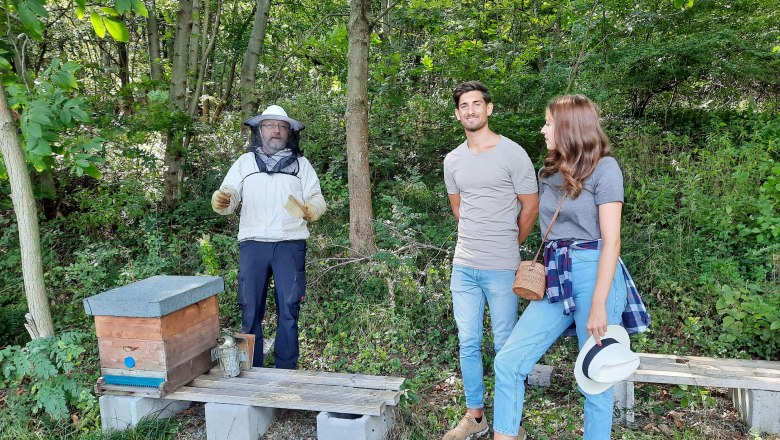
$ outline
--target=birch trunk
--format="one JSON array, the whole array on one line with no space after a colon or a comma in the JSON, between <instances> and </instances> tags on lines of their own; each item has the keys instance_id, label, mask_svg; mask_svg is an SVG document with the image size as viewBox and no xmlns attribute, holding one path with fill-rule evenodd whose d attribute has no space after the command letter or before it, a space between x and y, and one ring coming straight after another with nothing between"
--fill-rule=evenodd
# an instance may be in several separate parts
<instances>
[{"instance_id":1,"label":"birch trunk","mask_svg":"<svg viewBox=\"0 0 780 440\"><path fill-rule=\"evenodd\" d=\"M31 316L26 326L32 338L54 336L54 329L44 282L41 257L38 215L26 163L17 136L17 128L12 119L6 100L3 86L0 83L0 150L5 162L11 188L11 198L18 225L22 265L23 279L28 307Z\"/></svg>"}]
</instances>

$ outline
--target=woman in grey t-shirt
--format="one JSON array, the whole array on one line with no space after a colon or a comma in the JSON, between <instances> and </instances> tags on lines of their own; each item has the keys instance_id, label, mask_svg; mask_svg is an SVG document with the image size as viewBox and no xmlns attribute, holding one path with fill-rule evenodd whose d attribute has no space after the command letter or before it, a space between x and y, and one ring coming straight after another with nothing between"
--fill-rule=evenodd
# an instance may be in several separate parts
<instances>
[{"instance_id":1,"label":"woman in grey t-shirt","mask_svg":"<svg viewBox=\"0 0 780 440\"><path fill-rule=\"evenodd\" d=\"M548 151L540 176L540 223L542 232L546 230L557 208L563 199L559 215L552 227L545 245L545 265L547 273L546 299L531 302L518 321L512 333L495 359L495 390L494 425L495 439L525 438L521 423L524 394L524 381L531 369L558 337L574 326L581 348L591 336L600 348L609 324L622 324L629 333L643 332L649 324L649 318L627 270L619 257L623 186L622 173L610 150L609 140L601 127L598 113L593 103L584 95L560 97L549 104L546 113L546 122L542 130ZM610 383L601 383L594 387L579 388L585 397L584 440L609 440L611 431L613 397ZM605 346L612 340L604 338Z\"/></svg>"}]
</instances>

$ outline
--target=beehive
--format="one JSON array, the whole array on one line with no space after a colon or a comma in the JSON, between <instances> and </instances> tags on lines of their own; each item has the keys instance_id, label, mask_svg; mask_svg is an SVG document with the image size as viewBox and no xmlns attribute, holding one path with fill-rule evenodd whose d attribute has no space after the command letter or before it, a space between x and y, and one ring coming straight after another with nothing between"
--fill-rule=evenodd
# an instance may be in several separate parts
<instances>
[{"instance_id":1,"label":"beehive","mask_svg":"<svg viewBox=\"0 0 780 440\"><path fill-rule=\"evenodd\" d=\"M199 276L156 276L87 298L83 301L86 313L95 317L95 325L98 341L102 376L97 385L98 391L104 393L139 394L161 397L209 370L215 364L211 359L211 349L220 333L217 294L224 290L224 283L221 277Z\"/></svg>"}]
</instances>

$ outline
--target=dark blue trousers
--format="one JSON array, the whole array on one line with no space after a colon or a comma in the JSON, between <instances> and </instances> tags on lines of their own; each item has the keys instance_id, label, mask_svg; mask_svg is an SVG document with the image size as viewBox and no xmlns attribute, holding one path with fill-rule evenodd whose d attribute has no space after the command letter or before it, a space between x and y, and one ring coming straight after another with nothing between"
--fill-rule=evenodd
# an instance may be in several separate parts
<instances>
[{"instance_id":1,"label":"dark blue trousers","mask_svg":"<svg viewBox=\"0 0 780 440\"><path fill-rule=\"evenodd\" d=\"M265 313L267 295L270 278L273 274L278 321L274 348L275 368L294 369L299 359L298 326L300 303L304 296L306 283L305 266L306 244L305 240L275 242L244 241L239 244L239 281L238 298L242 311L242 332L255 334L255 344L253 366L263 366L263 338L262 323Z\"/></svg>"}]
</instances>

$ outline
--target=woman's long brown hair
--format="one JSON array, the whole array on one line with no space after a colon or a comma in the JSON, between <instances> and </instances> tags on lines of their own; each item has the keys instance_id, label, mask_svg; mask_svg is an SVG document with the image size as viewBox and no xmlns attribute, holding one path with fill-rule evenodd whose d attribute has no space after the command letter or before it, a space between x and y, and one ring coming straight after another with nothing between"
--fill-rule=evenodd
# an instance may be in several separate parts
<instances>
[{"instance_id":1,"label":"woman's long brown hair","mask_svg":"<svg viewBox=\"0 0 780 440\"><path fill-rule=\"evenodd\" d=\"M567 95L555 99L547 106L547 110L550 114L554 123L554 136L555 149L548 152L540 173L541 177L547 177L559 171L563 178L565 191L571 198L577 198L582 190L582 182L592 174L600 159L611 155L610 142L602 128L598 111L592 101L583 95Z\"/></svg>"}]
</instances>

